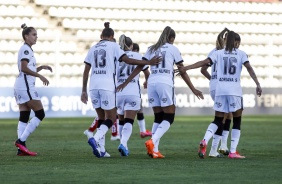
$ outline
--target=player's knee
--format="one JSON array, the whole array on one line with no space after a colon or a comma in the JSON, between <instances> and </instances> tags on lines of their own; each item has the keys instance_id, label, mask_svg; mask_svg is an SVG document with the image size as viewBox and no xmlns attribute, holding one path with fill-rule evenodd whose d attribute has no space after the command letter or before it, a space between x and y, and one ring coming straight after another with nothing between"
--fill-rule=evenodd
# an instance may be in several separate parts
<instances>
[{"instance_id":1,"label":"player's knee","mask_svg":"<svg viewBox=\"0 0 282 184\"><path fill-rule=\"evenodd\" d=\"M171 125L174 121L175 113L164 113L164 117L163 120L165 120L169 122Z\"/></svg>"},{"instance_id":2,"label":"player's knee","mask_svg":"<svg viewBox=\"0 0 282 184\"><path fill-rule=\"evenodd\" d=\"M33 112L35 113L35 117L36 117L41 121L44 119L45 115L45 113L43 109Z\"/></svg>"},{"instance_id":3,"label":"player's knee","mask_svg":"<svg viewBox=\"0 0 282 184\"><path fill-rule=\"evenodd\" d=\"M241 116L237 117L233 117L233 127L231 128L236 129L240 130L241 122Z\"/></svg>"},{"instance_id":4,"label":"player's knee","mask_svg":"<svg viewBox=\"0 0 282 184\"><path fill-rule=\"evenodd\" d=\"M106 125L109 129L112 127L113 123L114 122L110 119L106 119L102 124Z\"/></svg>"},{"instance_id":5,"label":"player's knee","mask_svg":"<svg viewBox=\"0 0 282 184\"><path fill-rule=\"evenodd\" d=\"M125 121L123 120L119 120L119 125L122 125L122 127L125 123Z\"/></svg>"},{"instance_id":6,"label":"player's knee","mask_svg":"<svg viewBox=\"0 0 282 184\"><path fill-rule=\"evenodd\" d=\"M223 129L223 125L221 123L221 126L218 126L218 128L215 133L217 135L222 136Z\"/></svg>"},{"instance_id":7,"label":"player's knee","mask_svg":"<svg viewBox=\"0 0 282 184\"><path fill-rule=\"evenodd\" d=\"M124 124L127 123L129 123L133 125L134 121L134 119L126 118L125 117Z\"/></svg>"},{"instance_id":8,"label":"player's knee","mask_svg":"<svg viewBox=\"0 0 282 184\"><path fill-rule=\"evenodd\" d=\"M137 113L137 120L143 120L144 118L144 114L142 113Z\"/></svg>"},{"instance_id":9,"label":"player's knee","mask_svg":"<svg viewBox=\"0 0 282 184\"><path fill-rule=\"evenodd\" d=\"M226 119L223 127L223 130L228 131L229 131L231 122L231 119Z\"/></svg>"},{"instance_id":10,"label":"player's knee","mask_svg":"<svg viewBox=\"0 0 282 184\"><path fill-rule=\"evenodd\" d=\"M100 128L101 124L105 121L104 120L100 120L99 118L97 128Z\"/></svg>"},{"instance_id":11,"label":"player's knee","mask_svg":"<svg viewBox=\"0 0 282 184\"><path fill-rule=\"evenodd\" d=\"M154 122L160 124L163 120L164 112L160 112L158 113L154 113L154 119L155 117Z\"/></svg>"},{"instance_id":12,"label":"player's knee","mask_svg":"<svg viewBox=\"0 0 282 184\"><path fill-rule=\"evenodd\" d=\"M20 121L24 123L27 123L29 119L30 115L30 111L20 111L20 115L19 120Z\"/></svg>"},{"instance_id":13,"label":"player's knee","mask_svg":"<svg viewBox=\"0 0 282 184\"><path fill-rule=\"evenodd\" d=\"M222 127L223 123L223 121L224 117L221 117L215 116L213 123L217 125L218 127Z\"/></svg>"}]
</instances>

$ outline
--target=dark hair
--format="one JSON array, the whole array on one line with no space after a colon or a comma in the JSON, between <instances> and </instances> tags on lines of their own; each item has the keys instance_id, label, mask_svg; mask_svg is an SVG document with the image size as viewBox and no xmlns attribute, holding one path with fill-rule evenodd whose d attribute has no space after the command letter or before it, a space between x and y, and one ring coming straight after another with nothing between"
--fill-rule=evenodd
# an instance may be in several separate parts
<instances>
[{"instance_id":1,"label":"dark hair","mask_svg":"<svg viewBox=\"0 0 282 184\"><path fill-rule=\"evenodd\" d=\"M229 51L230 54L235 47L235 41L240 41L240 37L239 34L238 34L233 31L229 31L228 35L227 36L226 46L225 51Z\"/></svg>"},{"instance_id":2,"label":"dark hair","mask_svg":"<svg viewBox=\"0 0 282 184\"><path fill-rule=\"evenodd\" d=\"M130 37L126 37L125 35L121 35L119 39L119 44L121 47L121 49L126 50L130 50L130 47L133 43Z\"/></svg>"},{"instance_id":3,"label":"dark hair","mask_svg":"<svg viewBox=\"0 0 282 184\"><path fill-rule=\"evenodd\" d=\"M171 38L175 38L176 36L175 32L171 27L167 26L166 26L161 35L159 38L158 42L155 44L151 46L149 50L152 52L157 50L166 43L169 43L169 41Z\"/></svg>"},{"instance_id":4,"label":"dark hair","mask_svg":"<svg viewBox=\"0 0 282 184\"><path fill-rule=\"evenodd\" d=\"M27 26L25 23L21 25L22 30L23 28L22 32L22 36L25 41L25 37L24 36L29 34L32 30L36 30L32 27L27 27Z\"/></svg>"},{"instance_id":5,"label":"dark hair","mask_svg":"<svg viewBox=\"0 0 282 184\"><path fill-rule=\"evenodd\" d=\"M105 22L104 25L105 28L103 29L101 37L102 36L103 37L107 37L114 36L114 33L113 28L112 30L109 26L110 23L109 22Z\"/></svg>"},{"instance_id":6,"label":"dark hair","mask_svg":"<svg viewBox=\"0 0 282 184\"><path fill-rule=\"evenodd\" d=\"M133 43L133 49L131 50L138 52L139 52L139 45L137 43Z\"/></svg>"},{"instance_id":7,"label":"dark hair","mask_svg":"<svg viewBox=\"0 0 282 184\"><path fill-rule=\"evenodd\" d=\"M230 31L226 28L220 32L217 37L216 44L216 49L219 50L223 49L225 45L225 39L228 34L228 31Z\"/></svg>"}]
</instances>

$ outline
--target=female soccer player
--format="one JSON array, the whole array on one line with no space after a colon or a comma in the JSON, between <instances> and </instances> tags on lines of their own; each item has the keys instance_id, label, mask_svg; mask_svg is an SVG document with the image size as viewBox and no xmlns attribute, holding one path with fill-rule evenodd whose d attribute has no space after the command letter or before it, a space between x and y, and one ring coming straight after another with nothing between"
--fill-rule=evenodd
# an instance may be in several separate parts
<instances>
[{"instance_id":1,"label":"female soccer player","mask_svg":"<svg viewBox=\"0 0 282 184\"><path fill-rule=\"evenodd\" d=\"M215 98L214 103L215 117L213 121L209 126L202 141L200 143L198 154L200 158L204 158L206 150L207 143L213 135L221 125L224 117L224 113L232 112L233 116L233 125L231 133L231 143L230 152L228 156L230 158L236 158L241 159L246 157L240 155L236 150L240 137L241 119L243 108L243 104L242 89L240 84L240 80L242 65L245 66L249 74L256 84L256 94L261 97L262 90L260 84L254 71L250 64L247 54L243 51L238 49L241 40L239 35L232 31L229 31L227 38L226 45L225 49L220 50L215 52L210 56L206 59L185 67L179 68L180 73L185 73L186 70L191 69L197 68L208 64L212 65L212 64L216 63L217 75L217 81Z\"/></svg>"},{"instance_id":2,"label":"female soccer player","mask_svg":"<svg viewBox=\"0 0 282 184\"><path fill-rule=\"evenodd\" d=\"M26 24L21 25L22 31L22 36L24 41L24 45L22 45L18 53L18 66L19 74L15 82L14 87L14 93L16 101L19 106L20 115L17 130L18 139L15 142L15 146L18 147L18 151L17 155L21 156L25 155L36 156L37 153L29 151L26 146L26 141L30 134L35 131L38 126L45 116L45 113L41 102L40 97L35 87L35 82L36 76L42 81L44 85L48 86L49 82L46 78L38 73L40 71L43 69L52 71L52 67L44 65L36 67L36 60L32 49L32 45L36 44L37 38L37 33L34 27L27 27ZM32 109L36 115L29 122L30 113Z\"/></svg>"},{"instance_id":3,"label":"female soccer player","mask_svg":"<svg viewBox=\"0 0 282 184\"><path fill-rule=\"evenodd\" d=\"M99 158L104 156L105 150L99 149L97 142L102 139L108 130L112 125L116 118L116 114L115 83L116 76L117 61L123 61L128 64L143 65L154 65L160 63L160 58L156 57L151 59L149 62L144 60L137 60L128 58L124 52L117 43L112 41L114 37L114 33L113 29L109 28L109 23L105 29L102 32L102 40L98 43L92 47L90 49L85 59L85 67L83 75L83 85L81 97L81 101L86 104L88 100L87 89L87 85L90 68L92 67L90 81L90 91L91 101L93 106L96 110L99 119L104 117L106 119L101 124L94 136L88 140L89 145L92 147L94 155Z\"/></svg>"},{"instance_id":4,"label":"female soccer player","mask_svg":"<svg viewBox=\"0 0 282 184\"><path fill-rule=\"evenodd\" d=\"M120 135L120 144L118 149L122 156L128 156L129 154L127 143L132 133L132 128L137 111L140 110L141 102L141 97L139 81L139 74L132 79L124 90L116 93L117 99L117 112L119 117ZM119 44L129 58L140 60L143 58L139 53L131 51L133 46L132 40L124 35L121 35L119 39ZM119 71L117 74L117 85L119 85L126 81L126 80L131 73L136 67L136 65L130 65L120 61L119 66ZM143 66L143 72L148 71L148 66Z\"/></svg>"},{"instance_id":5,"label":"female soccer player","mask_svg":"<svg viewBox=\"0 0 282 184\"><path fill-rule=\"evenodd\" d=\"M212 145L210 150L209 157L215 157L219 158L223 156L224 155L221 154L228 155L229 152L227 146L227 142L232 115L232 113L227 113L229 114L225 114L223 127L218 127L218 128L213 137ZM208 65L204 66L201 69L201 73L211 82L209 83L210 89L210 94L213 100L215 99L215 92L217 81L217 75L216 64L211 65L211 75L207 70L209 66ZM221 31L217 37L216 44L216 48L213 49L208 55L208 57L212 55L215 51L223 49L225 47L226 39L229 30L226 27L225 29ZM219 150L222 154L217 152L217 149L220 141L221 139L221 146Z\"/></svg>"},{"instance_id":6,"label":"female soccer player","mask_svg":"<svg viewBox=\"0 0 282 184\"><path fill-rule=\"evenodd\" d=\"M151 66L151 73L148 80L148 94L149 104L153 109L155 116L155 118L152 129L152 138L144 143L146 146L148 155L154 158L165 158L158 149L159 142L161 137L167 132L174 120L175 112L174 77L174 63L178 67L183 65L183 60L179 51L178 48L173 45L176 35L174 30L167 26L163 31L157 43L149 47L143 58L148 60L156 56L162 56L162 62L157 65ZM185 82L196 96L203 99L203 96L201 91L195 89L188 76L185 72L181 76ZM134 75L134 72L131 74Z\"/></svg>"}]
</instances>

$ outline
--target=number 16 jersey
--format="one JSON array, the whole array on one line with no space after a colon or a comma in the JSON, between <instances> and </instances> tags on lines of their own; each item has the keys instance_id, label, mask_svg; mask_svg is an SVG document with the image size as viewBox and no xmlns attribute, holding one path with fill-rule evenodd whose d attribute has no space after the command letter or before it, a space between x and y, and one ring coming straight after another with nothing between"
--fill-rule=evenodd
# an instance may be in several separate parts
<instances>
[{"instance_id":1,"label":"number 16 jersey","mask_svg":"<svg viewBox=\"0 0 282 184\"><path fill-rule=\"evenodd\" d=\"M248 62L248 58L247 54L243 51L238 49L235 49L230 53L224 49L216 51L209 57L211 59L213 63L216 63L217 77L216 93L215 96L229 95L236 96L242 96L242 90L240 82L241 73L242 69L242 65Z\"/></svg>"},{"instance_id":2,"label":"number 16 jersey","mask_svg":"<svg viewBox=\"0 0 282 184\"><path fill-rule=\"evenodd\" d=\"M89 90L98 89L106 90L111 91L115 91L115 78L117 66L118 61L121 61L122 56L126 54L124 52L117 43L106 40L101 40L100 42L95 45L91 47L85 59L85 63L91 65L92 69L91 70L90 81Z\"/></svg>"}]
</instances>

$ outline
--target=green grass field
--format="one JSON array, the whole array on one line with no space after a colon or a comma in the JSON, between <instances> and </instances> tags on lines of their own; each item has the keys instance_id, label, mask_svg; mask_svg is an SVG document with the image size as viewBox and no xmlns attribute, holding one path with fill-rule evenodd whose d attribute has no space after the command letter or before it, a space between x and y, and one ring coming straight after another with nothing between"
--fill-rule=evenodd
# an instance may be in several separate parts
<instances>
[{"instance_id":1,"label":"green grass field","mask_svg":"<svg viewBox=\"0 0 282 184\"><path fill-rule=\"evenodd\" d=\"M211 158L199 159L197 155L198 143L203 137L209 123L214 117L207 116L205 117L176 117L174 124L161 140L159 148L166 157L165 159L152 159L147 156L144 144L145 140L140 138L137 122L135 122L132 136L128 144L130 151L130 157L120 157L117 148L120 142L116 141L110 141L110 133L107 133L106 148L112 157L99 159L94 156L85 136L82 132L92 123L92 118L83 118L45 119L36 130L28 139L27 143L29 150L39 152L39 155L35 157L20 157L16 156L16 148L13 143L16 139L17 120L0 120L0 156L1 160L0 165L0 183L4 184L9 183L109 183L115 184L120 183L223 183L282 183L282 133L282 116L245 116L242 120L242 132L238 150L247 159L239 160L234 160L226 158ZM153 117L146 117L147 129L151 128Z\"/></svg>"}]
</instances>

